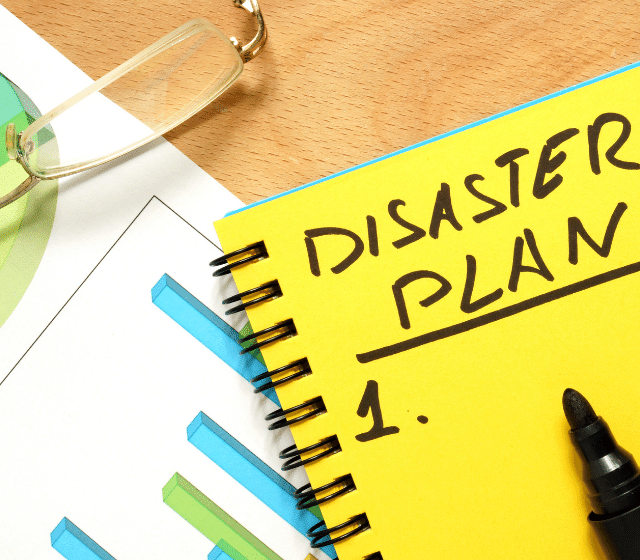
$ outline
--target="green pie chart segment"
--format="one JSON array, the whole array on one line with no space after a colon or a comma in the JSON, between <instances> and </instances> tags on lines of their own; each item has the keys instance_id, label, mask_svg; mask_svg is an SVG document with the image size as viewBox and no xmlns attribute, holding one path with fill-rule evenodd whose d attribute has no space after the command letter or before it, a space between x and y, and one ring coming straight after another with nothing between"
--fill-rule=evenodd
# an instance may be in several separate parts
<instances>
[{"instance_id":1,"label":"green pie chart segment","mask_svg":"<svg viewBox=\"0 0 640 560\"><path fill-rule=\"evenodd\" d=\"M57 181L43 181L27 194L11 204L0 209L0 327L4 324L16 307L30 284L40 263L48 242L55 215L58 191ZM14 123L17 131L23 130L32 122L40 116L40 112L24 92L0 73L0 139L4 140L7 124ZM5 147L0 146L0 197L11 191L27 178L27 174L19 163L8 159ZM55 136L51 130L43 129L38 138L38 145L48 143L50 148L57 147Z\"/></svg>"}]
</instances>

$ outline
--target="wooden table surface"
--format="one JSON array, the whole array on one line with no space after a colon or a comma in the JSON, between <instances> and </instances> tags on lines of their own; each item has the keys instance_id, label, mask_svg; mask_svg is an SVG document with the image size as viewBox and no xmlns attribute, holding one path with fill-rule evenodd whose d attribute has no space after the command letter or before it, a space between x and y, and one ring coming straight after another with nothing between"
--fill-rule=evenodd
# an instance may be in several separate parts
<instances>
[{"instance_id":1,"label":"wooden table surface","mask_svg":"<svg viewBox=\"0 0 640 560\"><path fill-rule=\"evenodd\" d=\"M264 52L248 65L238 81L207 108L166 136L168 140L247 203L306 183L640 60L640 3L636 0L376 0L358 2L343 0L259 0L270 36ZM227 35L249 40L255 29L251 16L227 0L192 2L182 0L5 0L5 6L95 80L187 20L202 16L217 24Z\"/></svg>"}]
</instances>

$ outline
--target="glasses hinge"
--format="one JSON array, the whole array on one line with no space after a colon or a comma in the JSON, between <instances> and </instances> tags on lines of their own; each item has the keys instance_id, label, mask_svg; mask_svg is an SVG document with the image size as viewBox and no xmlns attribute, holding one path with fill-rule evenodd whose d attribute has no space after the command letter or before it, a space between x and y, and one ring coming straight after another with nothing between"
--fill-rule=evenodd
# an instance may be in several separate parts
<instances>
[{"instance_id":1,"label":"glasses hinge","mask_svg":"<svg viewBox=\"0 0 640 560\"><path fill-rule=\"evenodd\" d=\"M229 39L239 53L244 62L252 60L262 49L267 39L267 33L263 18L257 0L233 0L235 6L243 9L255 16L258 23L258 32L248 44L244 45L238 41L234 36Z\"/></svg>"}]
</instances>

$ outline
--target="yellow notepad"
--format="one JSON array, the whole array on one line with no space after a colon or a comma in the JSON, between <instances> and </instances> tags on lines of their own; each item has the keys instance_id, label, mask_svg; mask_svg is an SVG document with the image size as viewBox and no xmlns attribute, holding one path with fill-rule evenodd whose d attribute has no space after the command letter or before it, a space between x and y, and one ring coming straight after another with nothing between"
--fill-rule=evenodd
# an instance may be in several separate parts
<instances>
[{"instance_id":1,"label":"yellow notepad","mask_svg":"<svg viewBox=\"0 0 640 560\"><path fill-rule=\"evenodd\" d=\"M635 66L365 165L227 217L215 224L226 253L263 241L269 257L232 268L240 292L277 280L283 296L247 308L254 332L293 319L296 335L264 345L261 350L271 371L306 357L312 373L277 386L277 393L285 410L320 397L327 412L291 425L299 449L337 435L341 451L305 465L314 489L350 473L357 489L320 504L329 528L365 513L370 528L335 544L340 560L360 560L379 552L383 560L599 558L586 517L590 510L580 478L580 465L569 441L560 398L568 386L583 392L608 421L623 447L640 454L640 384L638 380L640 343L640 69ZM358 529L358 522L330 534L333 538ZM287 415L290 420L316 409L308 407ZM297 369L274 376L274 382ZM264 340L285 329L258 338Z\"/></svg>"}]
</instances>

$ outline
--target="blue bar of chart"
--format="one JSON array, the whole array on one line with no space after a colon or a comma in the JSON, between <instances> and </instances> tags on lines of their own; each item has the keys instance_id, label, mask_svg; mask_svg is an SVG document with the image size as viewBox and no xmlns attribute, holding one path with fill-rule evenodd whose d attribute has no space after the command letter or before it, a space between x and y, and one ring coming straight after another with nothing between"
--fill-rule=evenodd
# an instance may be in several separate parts
<instances>
[{"instance_id":1,"label":"blue bar of chart","mask_svg":"<svg viewBox=\"0 0 640 560\"><path fill-rule=\"evenodd\" d=\"M152 289L152 302L243 377L248 381L266 371L265 365L251 354L240 354L241 346L238 341L240 335L223 320L169 276L166 273ZM279 401L273 387L263 393L266 397L280 407Z\"/></svg>"},{"instance_id":2,"label":"blue bar of chart","mask_svg":"<svg viewBox=\"0 0 640 560\"><path fill-rule=\"evenodd\" d=\"M298 510L293 495L295 490L292 485L205 414L201 411L187 429L188 440L203 453L299 532L305 536L310 527L322 519L318 508ZM331 557L337 556L331 545L322 549Z\"/></svg>"},{"instance_id":3,"label":"blue bar of chart","mask_svg":"<svg viewBox=\"0 0 640 560\"><path fill-rule=\"evenodd\" d=\"M80 529L65 517L51 533L51 541L52 547L62 555L67 560L115 560L115 558L108 553Z\"/></svg>"}]
</instances>

